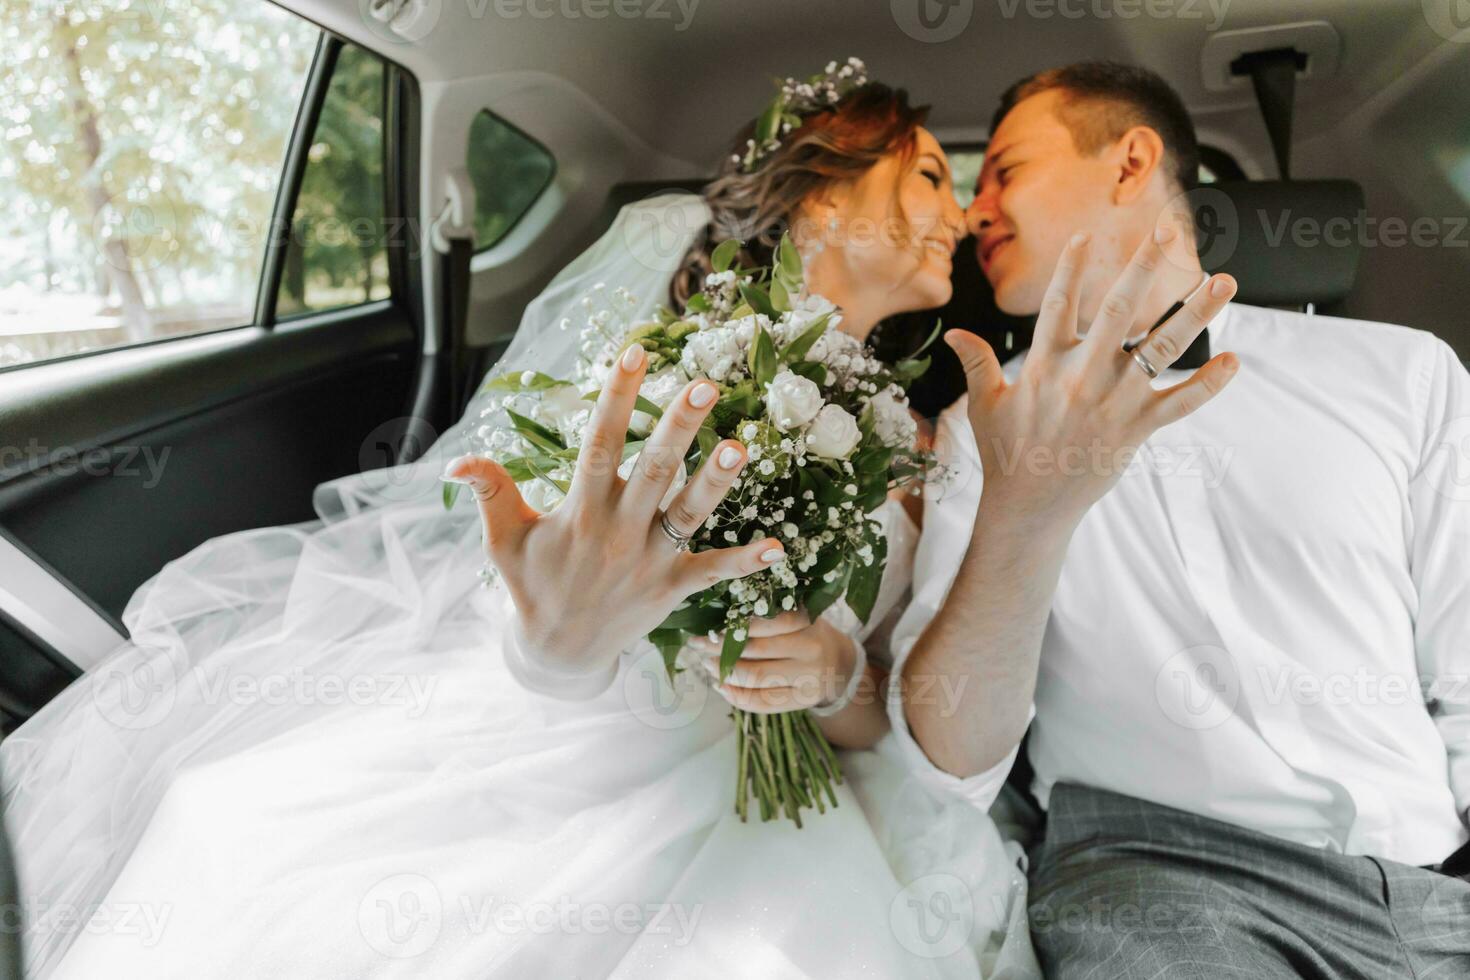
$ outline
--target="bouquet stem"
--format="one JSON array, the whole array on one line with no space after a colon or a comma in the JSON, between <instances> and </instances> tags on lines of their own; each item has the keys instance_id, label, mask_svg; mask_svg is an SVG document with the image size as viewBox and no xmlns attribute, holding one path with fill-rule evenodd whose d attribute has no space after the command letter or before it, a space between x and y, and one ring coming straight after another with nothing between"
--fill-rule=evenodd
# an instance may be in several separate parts
<instances>
[{"instance_id":1,"label":"bouquet stem","mask_svg":"<svg viewBox=\"0 0 1470 980\"><path fill-rule=\"evenodd\" d=\"M782 814L801 828L801 809L814 807L825 813L824 794L832 807L838 806L834 785L843 781L836 755L812 716L804 710L779 714L761 714L732 709L737 731L737 764L736 813L743 822L748 819L750 797L756 798L762 821L769 821Z\"/></svg>"}]
</instances>

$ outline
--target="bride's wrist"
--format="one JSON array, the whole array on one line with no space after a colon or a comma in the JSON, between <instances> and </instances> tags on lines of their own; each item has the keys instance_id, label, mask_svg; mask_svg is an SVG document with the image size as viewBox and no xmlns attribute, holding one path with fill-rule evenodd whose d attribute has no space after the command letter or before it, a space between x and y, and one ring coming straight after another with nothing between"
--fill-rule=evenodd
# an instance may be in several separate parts
<instances>
[{"instance_id":1,"label":"bride's wrist","mask_svg":"<svg viewBox=\"0 0 1470 980\"><path fill-rule=\"evenodd\" d=\"M865 646L853 636L845 633L837 632L836 658L838 665L833 672L834 679L843 683L843 688L830 699L820 702L808 710L818 717L829 717L842 711L851 704L866 671L867 659Z\"/></svg>"},{"instance_id":2,"label":"bride's wrist","mask_svg":"<svg viewBox=\"0 0 1470 980\"><path fill-rule=\"evenodd\" d=\"M607 656L592 655L572 657L553 655L527 639L519 614L511 612L506 619L503 641L505 661L511 673L522 686L537 693L565 700L585 700L598 696L610 686L617 672L619 651L613 651Z\"/></svg>"}]
</instances>

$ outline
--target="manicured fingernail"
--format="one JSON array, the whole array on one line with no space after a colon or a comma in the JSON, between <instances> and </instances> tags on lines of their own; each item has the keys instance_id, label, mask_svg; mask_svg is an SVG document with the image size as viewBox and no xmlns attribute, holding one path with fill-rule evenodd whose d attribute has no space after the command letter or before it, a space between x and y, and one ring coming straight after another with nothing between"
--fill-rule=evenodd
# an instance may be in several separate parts
<instances>
[{"instance_id":1,"label":"manicured fingernail","mask_svg":"<svg viewBox=\"0 0 1470 980\"><path fill-rule=\"evenodd\" d=\"M621 365L624 370L629 372L636 371L643 362L644 356L644 352L642 346L635 343L628 348L621 357Z\"/></svg>"},{"instance_id":2,"label":"manicured fingernail","mask_svg":"<svg viewBox=\"0 0 1470 980\"><path fill-rule=\"evenodd\" d=\"M1166 224L1156 228L1154 235L1154 241L1159 244L1164 244L1172 240L1176 234L1176 229L1171 225Z\"/></svg>"},{"instance_id":3,"label":"manicured fingernail","mask_svg":"<svg viewBox=\"0 0 1470 980\"><path fill-rule=\"evenodd\" d=\"M732 447L727 446L721 450L717 457L717 464L723 468L728 469L732 469L736 467L741 459L741 455L740 451Z\"/></svg>"},{"instance_id":4,"label":"manicured fingernail","mask_svg":"<svg viewBox=\"0 0 1470 980\"><path fill-rule=\"evenodd\" d=\"M713 385L708 383L698 383L691 389L688 398L690 404L697 408L704 408L713 402L717 396L717 391Z\"/></svg>"},{"instance_id":5,"label":"manicured fingernail","mask_svg":"<svg viewBox=\"0 0 1470 980\"><path fill-rule=\"evenodd\" d=\"M460 456L450 461L441 475L441 481L463 484L469 484L471 481L468 476L453 475L453 471L459 468L470 456Z\"/></svg>"},{"instance_id":6,"label":"manicured fingernail","mask_svg":"<svg viewBox=\"0 0 1470 980\"><path fill-rule=\"evenodd\" d=\"M1070 241L1070 245L1075 248L1081 247L1090 241L1090 234L1086 232L1079 232L1072 237Z\"/></svg>"},{"instance_id":7,"label":"manicured fingernail","mask_svg":"<svg viewBox=\"0 0 1470 980\"><path fill-rule=\"evenodd\" d=\"M1231 285L1228 279L1218 278L1211 285L1210 289L1211 295L1217 298L1225 298L1231 293Z\"/></svg>"},{"instance_id":8,"label":"manicured fingernail","mask_svg":"<svg viewBox=\"0 0 1470 980\"><path fill-rule=\"evenodd\" d=\"M769 564L773 564L785 559L785 553L783 549L773 548L762 553L761 558L762 562Z\"/></svg>"}]
</instances>

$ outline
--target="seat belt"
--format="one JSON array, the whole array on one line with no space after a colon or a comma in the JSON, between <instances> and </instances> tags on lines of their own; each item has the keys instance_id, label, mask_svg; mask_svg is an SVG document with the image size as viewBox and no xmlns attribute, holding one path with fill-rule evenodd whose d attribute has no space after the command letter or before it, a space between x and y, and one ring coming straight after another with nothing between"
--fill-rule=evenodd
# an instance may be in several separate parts
<instances>
[{"instance_id":1,"label":"seat belt","mask_svg":"<svg viewBox=\"0 0 1470 980\"><path fill-rule=\"evenodd\" d=\"M430 241L439 255L440 289L437 320L440 349L448 376L446 380L447 418L457 419L467 400L467 324L471 286L471 262L474 252L474 225L475 191L467 167L453 168L446 173L445 201L431 228Z\"/></svg>"},{"instance_id":2,"label":"seat belt","mask_svg":"<svg viewBox=\"0 0 1470 980\"><path fill-rule=\"evenodd\" d=\"M1247 75L1251 78L1259 107L1269 135L1278 167L1280 181L1290 180L1290 160L1296 74L1306 66L1306 56L1292 47L1243 54L1231 64L1232 74Z\"/></svg>"}]
</instances>

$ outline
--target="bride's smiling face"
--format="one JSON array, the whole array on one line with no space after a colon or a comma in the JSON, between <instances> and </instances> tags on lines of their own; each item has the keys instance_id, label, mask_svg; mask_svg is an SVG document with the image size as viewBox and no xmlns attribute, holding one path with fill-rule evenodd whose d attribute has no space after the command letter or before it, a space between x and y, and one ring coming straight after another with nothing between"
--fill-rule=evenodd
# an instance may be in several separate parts
<instances>
[{"instance_id":1,"label":"bride's smiling face","mask_svg":"<svg viewBox=\"0 0 1470 980\"><path fill-rule=\"evenodd\" d=\"M948 159L934 136L922 127L917 130L911 153L888 153L858 178L833 183L804 201L793 229L793 238L806 256L809 288L845 308L845 321L865 335L879 320L897 313L943 306L951 297L952 254L964 231L964 216L955 198Z\"/></svg>"}]
</instances>

